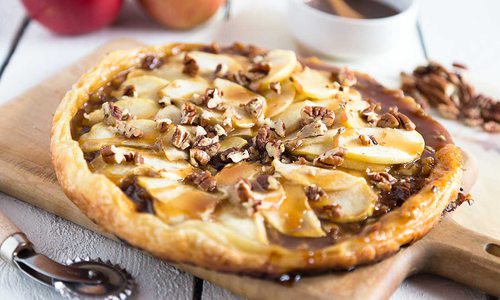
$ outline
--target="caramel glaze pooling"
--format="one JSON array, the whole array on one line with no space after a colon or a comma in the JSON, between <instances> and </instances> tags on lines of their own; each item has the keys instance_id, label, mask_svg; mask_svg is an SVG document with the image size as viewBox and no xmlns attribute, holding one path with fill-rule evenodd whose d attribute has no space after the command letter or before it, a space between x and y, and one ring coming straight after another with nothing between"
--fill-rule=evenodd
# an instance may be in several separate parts
<instances>
[{"instance_id":1,"label":"caramel glaze pooling","mask_svg":"<svg viewBox=\"0 0 500 300\"><path fill-rule=\"evenodd\" d=\"M350 236L358 234L368 225L374 223L382 215L401 204L408 197L419 190L425 181L425 177L412 177L409 187L400 196L401 200L394 200L395 196L388 192L384 192L379 195L379 204L371 217L359 222L329 224L326 236L315 238L306 238L289 236L281 233L267 225L266 232L271 243L294 249L318 249L335 243ZM405 99L401 91L388 90L379 84L373 79L365 74L357 73L357 84L353 87L360 92L363 98L373 102L381 103L384 111L393 106L397 106L400 112L404 113L415 123L417 132L421 133L427 145L437 150L448 143L452 143L450 135L443 127L424 112L418 105ZM88 113L102 106L103 103L117 101L110 95L113 90L118 89L128 74L129 70L122 73L106 85L90 95L89 100L77 113L72 120L71 128L73 139L78 140L85 133L90 130L90 126L85 124L84 113ZM154 199L147 190L139 186L135 177L129 177L120 181L119 186L136 205L139 212L154 213ZM215 45L207 46L200 46L199 50L212 53L220 53L235 54L252 57L265 53L265 51L254 47L247 47L238 44L225 48L220 48ZM338 74L340 68L308 60L301 60L300 63L313 69L331 72L334 77ZM98 152L85 153L85 158L89 163L98 156ZM433 151L425 151L421 158L433 157Z\"/></svg>"}]
</instances>

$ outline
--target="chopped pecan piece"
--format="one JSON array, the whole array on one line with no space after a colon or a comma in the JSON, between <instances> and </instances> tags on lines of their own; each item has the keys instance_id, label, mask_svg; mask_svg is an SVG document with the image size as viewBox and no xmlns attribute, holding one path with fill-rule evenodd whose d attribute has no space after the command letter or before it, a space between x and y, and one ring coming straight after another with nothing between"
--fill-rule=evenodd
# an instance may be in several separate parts
<instances>
[{"instance_id":1,"label":"chopped pecan piece","mask_svg":"<svg viewBox=\"0 0 500 300\"><path fill-rule=\"evenodd\" d=\"M240 180L236 185L236 191L240 200L240 201L245 208L246 206L247 212L251 215L256 212L258 207L262 202L259 200L255 199L255 198L252 192L252 188L251 184L248 179L240 179Z\"/></svg>"},{"instance_id":2,"label":"chopped pecan piece","mask_svg":"<svg viewBox=\"0 0 500 300\"><path fill-rule=\"evenodd\" d=\"M135 86L133 85L130 85L126 86L123 92L123 95L126 96L133 97L137 97L138 94Z\"/></svg>"},{"instance_id":3,"label":"chopped pecan piece","mask_svg":"<svg viewBox=\"0 0 500 300\"><path fill-rule=\"evenodd\" d=\"M301 139L293 139L295 140L290 140L285 142L285 150L288 152L292 152L302 145L303 144L303 140Z\"/></svg>"},{"instance_id":4,"label":"chopped pecan piece","mask_svg":"<svg viewBox=\"0 0 500 300\"><path fill-rule=\"evenodd\" d=\"M500 133L500 123L494 121L491 121L484 123L483 128L486 132L493 133Z\"/></svg>"},{"instance_id":5,"label":"chopped pecan piece","mask_svg":"<svg viewBox=\"0 0 500 300\"><path fill-rule=\"evenodd\" d=\"M255 182L252 183L252 189L257 190L276 190L278 189L280 184L277 179L270 175L266 174L261 174L256 177Z\"/></svg>"},{"instance_id":6,"label":"chopped pecan piece","mask_svg":"<svg viewBox=\"0 0 500 300\"><path fill-rule=\"evenodd\" d=\"M111 102L105 102L102 106L104 117L104 122L108 125L116 125L118 121L124 121L129 120L134 118L134 117L127 109L123 109L115 105Z\"/></svg>"},{"instance_id":7,"label":"chopped pecan piece","mask_svg":"<svg viewBox=\"0 0 500 300\"><path fill-rule=\"evenodd\" d=\"M340 204L336 203L334 204L333 204L321 206L321 208L319 208L319 214L327 218L338 218L342 216L343 214L342 206Z\"/></svg>"},{"instance_id":8,"label":"chopped pecan piece","mask_svg":"<svg viewBox=\"0 0 500 300\"><path fill-rule=\"evenodd\" d=\"M284 123L282 119L278 119L275 123L274 121L274 128L273 128L276 134L280 137L285 137L286 135L286 128Z\"/></svg>"},{"instance_id":9,"label":"chopped pecan piece","mask_svg":"<svg viewBox=\"0 0 500 300\"><path fill-rule=\"evenodd\" d=\"M151 70L155 69L159 67L164 63L162 59L156 56L152 55L146 55L142 60L141 64L141 68L147 70Z\"/></svg>"},{"instance_id":10,"label":"chopped pecan piece","mask_svg":"<svg viewBox=\"0 0 500 300\"><path fill-rule=\"evenodd\" d=\"M325 197L328 195L327 194L322 188L317 186L318 185L310 185L305 188L305 192L307 197L309 201L319 201L321 197Z\"/></svg>"},{"instance_id":11,"label":"chopped pecan piece","mask_svg":"<svg viewBox=\"0 0 500 300\"><path fill-rule=\"evenodd\" d=\"M301 120L303 125L309 124L317 120L321 121L329 128L333 126L335 118L334 112L330 110L325 107L319 106L305 106L301 112Z\"/></svg>"},{"instance_id":12,"label":"chopped pecan piece","mask_svg":"<svg viewBox=\"0 0 500 300\"><path fill-rule=\"evenodd\" d=\"M233 147L226 150L220 154L220 157L222 161L227 162L232 161L233 163L237 163L249 158L250 156L248 150L244 150L236 148Z\"/></svg>"},{"instance_id":13,"label":"chopped pecan piece","mask_svg":"<svg viewBox=\"0 0 500 300\"><path fill-rule=\"evenodd\" d=\"M175 128L174 132L172 136L172 144L179 149L183 150L188 148L190 145L190 134L184 127L180 126L175 126Z\"/></svg>"},{"instance_id":14,"label":"chopped pecan piece","mask_svg":"<svg viewBox=\"0 0 500 300\"><path fill-rule=\"evenodd\" d=\"M118 122L114 125L116 126L111 127L113 131L119 134L128 138L138 138L142 137L144 133L143 132L142 130L131 125L124 121L116 121Z\"/></svg>"},{"instance_id":15,"label":"chopped pecan piece","mask_svg":"<svg viewBox=\"0 0 500 300\"><path fill-rule=\"evenodd\" d=\"M108 164L119 164L125 160L125 157L126 151L123 150L113 145L109 145L111 146L106 146L100 149L100 153L104 162Z\"/></svg>"},{"instance_id":16,"label":"chopped pecan piece","mask_svg":"<svg viewBox=\"0 0 500 300\"><path fill-rule=\"evenodd\" d=\"M302 139L300 138L305 138L319 136L324 135L327 131L328 130L326 125L320 120L316 120L302 127L300 131L297 134L297 138Z\"/></svg>"},{"instance_id":17,"label":"chopped pecan piece","mask_svg":"<svg viewBox=\"0 0 500 300\"><path fill-rule=\"evenodd\" d=\"M273 82L269 83L269 89L273 91L274 92L279 95L280 93L281 95L281 86L280 82Z\"/></svg>"},{"instance_id":18,"label":"chopped pecan piece","mask_svg":"<svg viewBox=\"0 0 500 300\"><path fill-rule=\"evenodd\" d=\"M139 165L144 163L144 158L140 153L136 152L129 152L124 155L127 162L132 162L136 165Z\"/></svg>"},{"instance_id":19,"label":"chopped pecan piece","mask_svg":"<svg viewBox=\"0 0 500 300\"><path fill-rule=\"evenodd\" d=\"M342 147L336 147L336 148L329 150L322 154L318 157L313 160L313 165L321 167L335 168L339 166L343 163L345 154L347 153L347 149Z\"/></svg>"},{"instance_id":20,"label":"chopped pecan piece","mask_svg":"<svg viewBox=\"0 0 500 300\"><path fill-rule=\"evenodd\" d=\"M160 119L156 119L155 121L155 125L158 130L163 133L163 132L167 131L168 127L168 125L172 124L172 120L171 120L168 118L164 118Z\"/></svg>"},{"instance_id":21,"label":"chopped pecan piece","mask_svg":"<svg viewBox=\"0 0 500 300\"><path fill-rule=\"evenodd\" d=\"M384 113L380 118L376 124L377 127L388 128L398 128L400 124L398 118L391 113Z\"/></svg>"},{"instance_id":22,"label":"chopped pecan piece","mask_svg":"<svg viewBox=\"0 0 500 300\"><path fill-rule=\"evenodd\" d=\"M269 63L265 62L264 62L260 60L256 62L251 65L248 71L252 76L254 80L265 76L269 74L271 67Z\"/></svg>"},{"instance_id":23,"label":"chopped pecan piece","mask_svg":"<svg viewBox=\"0 0 500 300\"><path fill-rule=\"evenodd\" d=\"M338 79L339 83L343 86L348 87L355 85L357 83L357 79L354 72L352 71L347 67L342 67L344 68L341 68L338 74Z\"/></svg>"},{"instance_id":24,"label":"chopped pecan piece","mask_svg":"<svg viewBox=\"0 0 500 300\"><path fill-rule=\"evenodd\" d=\"M215 178L207 171L202 171L200 170L188 175L188 176L183 179L183 182L187 184L193 185L197 187L202 190L209 192L215 192L217 189L217 183Z\"/></svg>"},{"instance_id":25,"label":"chopped pecan piece","mask_svg":"<svg viewBox=\"0 0 500 300\"><path fill-rule=\"evenodd\" d=\"M285 146L281 141L275 140L269 141L271 142L266 143L266 151L269 157L273 158L280 159L282 154L285 150Z\"/></svg>"},{"instance_id":26,"label":"chopped pecan piece","mask_svg":"<svg viewBox=\"0 0 500 300\"><path fill-rule=\"evenodd\" d=\"M385 191L387 192L391 190L393 184L394 184L398 181L392 175L387 172L367 172L367 176L374 185L381 190Z\"/></svg>"},{"instance_id":27,"label":"chopped pecan piece","mask_svg":"<svg viewBox=\"0 0 500 300\"><path fill-rule=\"evenodd\" d=\"M376 103L371 103L369 107L365 109L361 112L361 116L367 123L372 124L376 124L379 120L379 114L377 114L381 111L381 107L380 104Z\"/></svg>"},{"instance_id":28,"label":"chopped pecan piece","mask_svg":"<svg viewBox=\"0 0 500 300\"><path fill-rule=\"evenodd\" d=\"M266 125L265 125L260 128L259 129L255 138L255 144L258 150L263 151L265 151L266 144L269 142L270 136L270 126Z\"/></svg>"},{"instance_id":29,"label":"chopped pecan piece","mask_svg":"<svg viewBox=\"0 0 500 300\"><path fill-rule=\"evenodd\" d=\"M199 70L199 67L195 59L188 55L190 54L185 54L183 61L183 65L184 65L183 69L183 73L188 75L192 77L194 77L198 74Z\"/></svg>"},{"instance_id":30,"label":"chopped pecan piece","mask_svg":"<svg viewBox=\"0 0 500 300\"><path fill-rule=\"evenodd\" d=\"M199 122L199 116L196 110L196 106L191 103L187 102L181 105L181 117L180 124L185 124L189 125L198 124Z\"/></svg>"},{"instance_id":31,"label":"chopped pecan piece","mask_svg":"<svg viewBox=\"0 0 500 300\"><path fill-rule=\"evenodd\" d=\"M243 105L242 103L242 105L247 113L251 116L255 118L259 118L261 115L263 111L263 106L264 104L262 99L258 98L254 98L247 103Z\"/></svg>"},{"instance_id":32,"label":"chopped pecan piece","mask_svg":"<svg viewBox=\"0 0 500 300\"><path fill-rule=\"evenodd\" d=\"M197 167L201 165L202 166L203 166L207 165L210 160L210 155L206 152L200 149L195 148L191 148L190 151L190 162L193 166Z\"/></svg>"}]
</instances>

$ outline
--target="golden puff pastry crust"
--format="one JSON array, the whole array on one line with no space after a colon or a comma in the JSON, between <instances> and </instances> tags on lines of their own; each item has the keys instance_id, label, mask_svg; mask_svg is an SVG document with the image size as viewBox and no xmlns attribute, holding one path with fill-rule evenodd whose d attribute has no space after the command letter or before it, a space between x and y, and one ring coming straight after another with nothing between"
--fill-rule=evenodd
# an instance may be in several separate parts
<instances>
[{"instance_id":1,"label":"golden puff pastry crust","mask_svg":"<svg viewBox=\"0 0 500 300\"><path fill-rule=\"evenodd\" d=\"M236 45L221 50L217 47L191 44L170 44L108 53L100 63L85 73L65 96L54 115L51 137L52 160L59 182L65 193L87 216L103 228L136 247L168 261L192 264L217 271L274 276L290 272L310 272L350 268L382 259L426 234L438 221L444 209L458 196L463 169L461 149L451 143L445 130L419 109L415 102L398 91L385 89L367 75L327 66L318 60L297 60L292 51L268 51ZM99 102L94 111L85 113L86 131L75 136L76 118L97 93L117 78L122 78L109 94L114 98ZM222 125L224 132L215 151L195 145L217 125ZM166 146L163 142L185 129L196 139ZM234 115L209 124L210 130L201 121L207 114L209 119L232 106ZM209 187L185 179L201 170L213 179ZM259 131L263 127L276 138L266 141L256 159L251 155L258 150ZM195 106L199 120L189 124L188 110L191 104ZM252 67L254 75L244 83L233 74L245 75ZM383 98L381 112L372 106L379 97ZM185 86L202 91L185 96ZM108 111L120 106L118 120ZM226 160L222 166L214 162L213 156ZM138 188L148 196L136 200ZM214 87L224 92L214 100ZM418 165L431 155L432 164ZM125 185L127 178L134 178L134 185ZM213 101L200 104L199 97ZM200 159L208 153L210 162ZM178 121L172 111L182 114ZM138 130L135 137L128 127ZM283 133L279 130L281 122L285 124ZM400 110L387 108L396 104ZM394 116L399 124L391 124ZM435 130L441 134L436 141Z\"/></svg>"}]
</instances>

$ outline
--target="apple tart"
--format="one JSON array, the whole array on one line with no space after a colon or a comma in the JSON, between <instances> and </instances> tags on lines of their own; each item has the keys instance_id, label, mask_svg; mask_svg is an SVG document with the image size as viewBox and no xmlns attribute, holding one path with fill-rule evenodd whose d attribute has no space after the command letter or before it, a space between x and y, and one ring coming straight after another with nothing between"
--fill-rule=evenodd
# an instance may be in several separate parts
<instances>
[{"instance_id":1,"label":"apple tart","mask_svg":"<svg viewBox=\"0 0 500 300\"><path fill-rule=\"evenodd\" d=\"M369 76L349 69L329 66L316 59L301 60L290 50L266 50L237 43L231 46L176 44L112 52L80 79L64 97L54 116L51 140L52 159L58 179L66 195L93 221L132 245L168 261L188 263L215 270L258 275L276 276L284 273L345 269L382 259L424 235L439 219L443 211L458 195L462 174L462 155L444 128L425 113L412 98L405 97L401 91L386 89Z\"/></svg>"}]
</instances>

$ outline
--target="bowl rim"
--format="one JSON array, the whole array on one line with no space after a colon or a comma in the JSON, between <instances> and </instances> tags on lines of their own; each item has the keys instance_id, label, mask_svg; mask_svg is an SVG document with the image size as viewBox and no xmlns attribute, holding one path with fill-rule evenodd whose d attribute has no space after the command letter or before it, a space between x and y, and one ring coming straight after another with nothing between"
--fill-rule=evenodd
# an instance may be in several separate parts
<instances>
[{"instance_id":1,"label":"bowl rim","mask_svg":"<svg viewBox=\"0 0 500 300\"><path fill-rule=\"evenodd\" d=\"M301 9L305 10L312 14L322 18L330 19L330 21L342 22L356 25L365 24L383 23L395 21L399 19L406 18L414 12L416 13L420 4L420 0L409 0L411 2L407 8L394 15L386 17L379 18L365 19L358 19L340 16L324 12L320 10L307 5L305 0L288 0L296 3L298 7L301 7Z\"/></svg>"}]
</instances>

